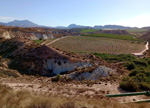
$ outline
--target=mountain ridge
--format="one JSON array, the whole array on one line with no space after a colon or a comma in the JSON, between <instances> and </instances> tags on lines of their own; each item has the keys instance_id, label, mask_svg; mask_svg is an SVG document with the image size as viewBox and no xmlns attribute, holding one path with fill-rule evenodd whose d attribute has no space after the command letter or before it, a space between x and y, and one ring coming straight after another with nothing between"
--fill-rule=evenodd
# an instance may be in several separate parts
<instances>
[{"instance_id":1,"label":"mountain ridge","mask_svg":"<svg viewBox=\"0 0 150 108\"><path fill-rule=\"evenodd\" d=\"M105 26L99 25L95 25L94 27L90 26L79 25L75 24L71 24L66 27L64 26L59 26L55 27L45 26L39 25L28 20L16 20L6 23L0 22L0 25L8 26L21 27L39 27L48 28L63 29L71 29L80 28L84 28L99 29L138 29L138 27L131 27L119 25L110 25L112 24L108 25L103 25ZM146 27L146 28L150 28L150 27ZM144 28L143 26L142 28Z\"/></svg>"},{"instance_id":2,"label":"mountain ridge","mask_svg":"<svg viewBox=\"0 0 150 108\"><path fill-rule=\"evenodd\" d=\"M28 20L13 20L15 21L11 21L7 23L4 23L0 22L1 25L8 26L21 27L41 27L39 25L32 22Z\"/></svg>"}]
</instances>

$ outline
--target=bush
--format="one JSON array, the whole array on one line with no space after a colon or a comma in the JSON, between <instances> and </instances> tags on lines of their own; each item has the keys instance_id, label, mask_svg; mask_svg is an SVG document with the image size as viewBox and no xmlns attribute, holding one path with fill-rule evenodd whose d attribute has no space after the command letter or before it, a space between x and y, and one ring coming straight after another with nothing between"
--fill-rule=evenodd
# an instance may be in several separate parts
<instances>
[{"instance_id":1,"label":"bush","mask_svg":"<svg viewBox=\"0 0 150 108\"><path fill-rule=\"evenodd\" d=\"M150 90L150 84L149 84L146 82L141 82L140 84L140 88L144 89L145 90Z\"/></svg>"},{"instance_id":2,"label":"bush","mask_svg":"<svg viewBox=\"0 0 150 108\"><path fill-rule=\"evenodd\" d=\"M138 82L136 82L131 78L130 77L128 81L122 81L120 84L120 88L121 88L128 91L139 91L139 85L136 83Z\"/></svg>"},{"instance_id":3,"label":"bush","mask_svg":"<svg viewBox=\"0 0 150 108\"><path fill-rule=\"evenodd\" d=\"M147 62L139 60L134 60L133 62L138 65L144 66L147 67L148 66Z\"/></svg>"},{"instance_id":4,"label":"bush","mask_svg":"<svg viewBox=\"0 0 150 108\"><path fill-rule=\"evenodd\" d=\"M125 90L130 91L146 90L150 90L150 73L149 71L145 71L145 70L141 68L142 69L136 69L130 72L132 73L128 74L130 75L123 78L121 84L120 82L120 87Z\"/></svg>"},{"instance_id":5,"label":"bush","mask_svg":"<svg viewBox=\"0 0 150 108\"><path fill-rule=\"evenodd\" d=\"M145 73L145 70L142 68L138 69L136 69L132 70L130 74L128 75L131 76L135 76L139 73Z\"/></svg>"},{"instance_id":6,"label":"bush","mask_svg":"<svg viewBox=\"0 0 150 108\"><path fill-rule=\"evenodd\" d=\"M57 82L60 81L61 77L60 74L57 74L57 76L51 79L53 82Z\"/></svg>"},{"instance_id":7,"label":"bush","mask_svg":"<svg viewBox=\"0 0 150 108\"><path fill-rule=\"evenodd\" d=\"M124 65L126 66L128 70L132 70L136 68L135 64L133 62L129 62Z\"/></svg>"}]
</instances>

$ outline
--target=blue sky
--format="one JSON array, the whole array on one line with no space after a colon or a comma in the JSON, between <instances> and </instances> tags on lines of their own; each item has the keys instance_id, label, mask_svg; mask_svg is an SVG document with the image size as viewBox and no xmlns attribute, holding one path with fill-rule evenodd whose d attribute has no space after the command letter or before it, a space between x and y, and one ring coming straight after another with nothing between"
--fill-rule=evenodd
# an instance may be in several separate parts
<instances>
[{"instance_id":1,"label":"blue sky","mask_svg":"<svg viewBox=\"0 0 150 108\"><path fill-rule=\"evenodd\" d=\"M41 25L52 26L68 26L68 25L73 23L81 25L86 25L91 26L98 25L115 24L127 26L137 27L150 26L150 0L0 0L0 22L6 22L11 21L15 19L20 20L29 20L36 23Z\"/></svg>"}]
</instances>

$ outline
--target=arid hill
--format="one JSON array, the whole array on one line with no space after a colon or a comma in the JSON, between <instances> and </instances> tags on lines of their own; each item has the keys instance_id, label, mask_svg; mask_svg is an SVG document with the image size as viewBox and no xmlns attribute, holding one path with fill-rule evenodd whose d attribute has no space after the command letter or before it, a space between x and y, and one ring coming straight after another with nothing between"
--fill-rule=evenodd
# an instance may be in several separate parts
<instances>
[{"instance_id":1,"label":"arid hill","mask_svg":"<svg viewBox=\"0 0 150 108\"><path fill-rule=\"evenodd\" d=\"M35 75L36 74L50 76L56 75L60 73L74 70L77 67L82 67L86 66L86 67L90 65L90 63L74 57L74 58L68 55L62 54L55 50L55 49L48 47L44 45L38 45L32 42L31 40L23 38L12 38L14 39L5 40L1 40L0 45L0 55L5 58L9 58L10 59L9 68L13 69L17 69L20 72L26 74L31 74Z\"/></svg>"},{"instance_id":2,"label":"arid hill","mask_svg":"<svg viewBox=\"0 0 150 108\"><path fill-rule=\"evenodd\" d=\"M147 41L150 41L150 31L145 34L137 38Z\"/></svg>"},{"instance_id":3,"label":"arid hill","mask_svg":"<svg viewBox=\"0 0 150 108\"><path fill-rule=\"evenodd\" d=\"M74 35L80 35L77 33L73 31L75 30L63 30L48 28L32 27L27 28L19 27L6 26L0 25L0 38L9 39L17 37L23 37L33 40L43 39L58 38L63 36Z\"/></svg>"}]
</instances>

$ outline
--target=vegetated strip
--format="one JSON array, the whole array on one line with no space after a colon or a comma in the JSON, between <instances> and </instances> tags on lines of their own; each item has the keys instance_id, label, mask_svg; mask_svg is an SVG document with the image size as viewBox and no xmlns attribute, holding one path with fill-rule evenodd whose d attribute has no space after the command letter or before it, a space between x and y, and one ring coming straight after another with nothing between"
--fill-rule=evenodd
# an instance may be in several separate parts
<instances>
[{"instance_id":1,"label":"vegetated strip","mask_svg":"<svg viewBox=\"0 0 150 108\"><path fill-rule=\"evenodd\" d=\"M97 29L81 29L80 33L90 33L95 32L100 30Z\"/></svg>"},{"instance_id":2,"label":"vegetated strip","mask_svg":"<svg viewBox=\"0 0 150 108\"><path fill-rule=\"evenodd\" d=\"M98 37L110 38L117 39L129 40L136 41L141 41L138 39L132 37L134 36L130 35L124 35L110 34L84 34L80 36L85 36Z\"/></svg>"},{"instance_id":3,"label":"vegetated strip","mask_svg":"<svg viewBox=\"0 0 150 108\"><path fill-rule=\"evenodd\" d=\"M45 41L43 40L45 39L40 39L38 40L34 40L35 43L40 44Z\"/></svg>"}]
</instances>

